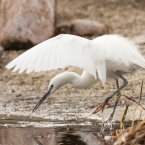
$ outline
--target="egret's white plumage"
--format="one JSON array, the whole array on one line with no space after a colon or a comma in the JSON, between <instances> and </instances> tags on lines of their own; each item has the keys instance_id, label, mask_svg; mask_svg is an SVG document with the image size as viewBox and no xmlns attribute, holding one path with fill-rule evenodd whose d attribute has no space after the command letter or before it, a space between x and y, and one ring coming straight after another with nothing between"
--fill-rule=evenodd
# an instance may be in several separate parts
<instances>
[{"instance_id":1,"label":"egret's white plumage","mask_svg":"<svg viewBox=\"0 0 145 145\"><path fill-rule=\"evenodd\" d=\"M62 34L50 39L43 42L30 49L9 63L6 67L8 69L15 67L13 71L19 70L19 74L20 73L26 70L27 74L33 71L37 72L42 71L48 71L53 69L62 68L70 65L84 69L84 73L80 76L74 73L69 72L65 72L54 77L51 81L49 85L49 92L45 96L45 97L49 94L55 91L60 87L68 83L72 83L75 86L81 88L85 88L90 86L96 83L100 79L104 84L107 78L117 79L120 75L125 73L132 72L139 68L145 68L145 60L139 52L138 47L132 42L127 39L122 37L118 35L104 35L95 39L91 40L86 39L81 37L67 34ZM115 72L120 71L117 73Z\"/></svg>"},{"instance_id":2,"label":"egret's white plumage","mask_svg":"<svg viewBox=\"0 0 145 145\"><path fill-rule=\"evenodd\" d=\"M42 71L46 71L59 68L63 68L70 65L78 67L88 71L91 74L96 77L96 66L100 67L100 62L102 62L105 60L97 53L96 44L94 43L90 40L76 36L65 34L67 35L60 35L45 41L37 45L31 49L24 53L14 60L7 65L6 68L10 69L11 68L15 66L16 66L13 71L15 71L19 70L19 74L27 69L26 73L29 73L33 71L37 72ZM94 62L95 57L96 58L95 54L97 54L98 60L98 62Z\"/></svg>"},{"instance_id":3,"label":"egret's white plumage","mask_svg":"<svg viewBox=\"0 0 145 145\"><path fill-rule=\"evenodd\" d=\"M137 69L142 68L140 67L145 68L145 60L143 56L140 53L138 49L138 46L136 45L132 42L127 39L122 37L118 35L105 35L92 40L92 41L96 43L98 49L101 50L102 50L101 54L104 58L106 63L107 77L116 79L114 78L117 76L112 73L118 70L119 71L123 72L121 73L126 73L135 71Z\"/></svg>"},{"instance_id":4,"label":"egret's white plumage","mask_svg":"<svg viewBox=\"0 0 145 145\"><path fill-rule=\"evenodd\" d=\"M145 60L138 50L137 46L130 41L118 35L104 35L92 40L92 41L81 37L67 34L62 34L50 39L43 42L30 49L9 63L6 67L8 69L15 67L13 72L19 70L19 74L20 73L26 70L26 73L29 73L33 71L37 72L42 71L48 71L53 69L62 68L71 65L77 67L82 68L88 72L96 78L96 70L98 73L98 77L104 84L106 80L106 68L108 77L116 77L111 73L117 70L125 73L134 71L137 67L145 67Z\"/></svg>"}]
</instances>

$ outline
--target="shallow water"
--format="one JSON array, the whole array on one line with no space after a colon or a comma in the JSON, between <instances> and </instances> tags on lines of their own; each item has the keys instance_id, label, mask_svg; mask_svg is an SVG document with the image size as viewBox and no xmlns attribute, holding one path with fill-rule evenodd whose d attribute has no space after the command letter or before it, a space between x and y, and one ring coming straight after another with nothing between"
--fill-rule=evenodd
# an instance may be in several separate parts
<instances>
[{"instance_id":1,"label":"shallow water","mask_svg":"<svg viewBox=\"0 0 145 145\"><path fill-rule=\"evenodd\" d=\"M57 145L95 145L99 144L99 141L94 137L96 136L92 133L94 132L98 132L99 130L99 128L97 128L93 129L93 132L87 127L88 128L77 127L73 127L68 130L67 127L47 128L41 128L27 127L23 128L11 127L1 127L0 130L0 145L27 145L25 144L34 145Z\"/></svg>"},{"instance_id":2,"label":"shallow water","mask_svg":"<svg viewBox=\"0 0 145 145\"><path fill-rule=\"evenodd\" d=\"M103 144L108 145L110 144L108 142L104 143L105 141L103 137L97 134L100 134L100 130L101 126L100 124L84 125L86 124L77 124L79 125L69 123L69 125L64 123L59 124L55 122L51 122L51 126L49 120L46 120L42 118L37 117L33 117L31 118L28 116L14 116L0 115L0 145L99 145ZM111 132L107 131L104 134L104 136L109 136ZM115 129L116 129L120 126L116 125L114 125ZM46 126L49 124L49 127Z\"/></svg>"},{"instance_id":3,"label":"shallow water","mask_svg":"<svg viewBox=\"0 0 145 145\"><path fill-rule=\"evenodd\" d=\"M0 145L38 145L88 145L97 145L99 142L96 138L94 134L95 133L97 134L100 130L100 125L91 125L87 126L83 125L72 125L70 126L64 123L59 124L55 122L51 122L51 126L49 121L42 118L37 117L33 117L31 118L28 116L14 116L12 115L8 116L4 114L0 116ZM50 127L42 127L48 125L48 123ZM33 127L36 126L38 127Z\"/></svg>"}]
</instances>

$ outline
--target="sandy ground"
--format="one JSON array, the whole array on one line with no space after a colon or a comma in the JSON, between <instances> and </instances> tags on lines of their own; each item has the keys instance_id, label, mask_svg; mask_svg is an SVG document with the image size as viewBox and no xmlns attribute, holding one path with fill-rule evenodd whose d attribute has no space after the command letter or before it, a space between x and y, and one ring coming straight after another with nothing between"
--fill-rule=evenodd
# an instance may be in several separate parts
<instances>
[{"instance_id":1,"label":"sandy ground","mask_svg":"<svg viewBox=\"0 0 145 145\"><path fill-rule=\"evenodd\" d=\"M53 94L42 104L38 110L32 114L31 111L42 95L46 92L49 82L53 77L55 75L64 71L65 70L58 70L47 72L33 73L29 74L23 73L22 74L14 73L10 70L5 70L5 65L25 50L19 51L6 51L4 52L0 61L0 114L12 114L22 116L20 115L29 116L36 116L59 120L67 120L76 119L80 117L83 113L89 113L95 109L105 98L115 90L115 81L111 80L106 83L105 88L101 83L97 83L97 84L87 89L78 89L71 86L73 85L66 85ZM111 33L120 34L128 37L132 39L142 34L145 30L145 3L141 1L137 2L129 1L125 1L97 0L99 1L93 0L85 1L77 0L70 1L68 0L62 0L58 1L57 8L57 24L65 23L78 18L84 18L96 20L103 23L108 25L111 29ZM140 70L132 74L130 74L125 77L130 81L128 85L121 93L138 100L141 85L141 81L145 79L145 70ZM144 46L141 46L141 53L145 56ZM145 96L145 86L143 89L142 99L144 100ZM81 70L77 71L81 73ZM143 100L141 104L144 104ZM122 83L120 80L120 84Z\"/></svg>"}]
</instances>

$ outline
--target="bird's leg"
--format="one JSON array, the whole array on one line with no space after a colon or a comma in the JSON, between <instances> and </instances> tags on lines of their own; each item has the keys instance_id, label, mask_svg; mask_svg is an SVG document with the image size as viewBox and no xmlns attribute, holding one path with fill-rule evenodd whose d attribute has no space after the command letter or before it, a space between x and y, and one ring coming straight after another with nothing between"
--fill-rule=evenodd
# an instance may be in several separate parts
<instances>
[{"instance_id":1,"label":"bird's leg","mask_svg":"<svg viewBox=\"0 0 145 145\"><path fill-rule=\"evenodd\" d=\"M110 123L113 118L117 105L120 98L121 93L119 91L117 94L117 98L115 102L113 110L108 120L107 119L107 123L109 121ZM118 79L116 79L116 86L118 90L119 88L119 86Z\"/></svg>"},{"instance_id":2,"label":"bird's leg","mask_svg":"<svg viewBox=\"0 0 145 145\"><path fill-rule=\"evenodd\" d=\"M116 79L116 86L118 90L119 88L119 86L118 79ZM116 105L117 105L119 100L118 97L117 98L115 104ZM118 91L117 96L119 96L122 94L119 92ZM110 106L111 106L111 105L110 104Z\"/></svg>"},{"instance_id":3,"label":"bird's leg","mask_svg":"<svg viewBox=\"0 0 145 145\"><path fill-rule=\"evenodd\" d=\"M109 118L106 122L109 122L107 121L111 122L113 118L117 105L120 98L120 96L117 96L117 98L114 105L113 110Z\"/></svg>"},{"instance_id":4,"label":"bird's leg","mask_svg":"<svg viewBox=\"0 0 145 145\"><path fill-rule=\"evenodd\" d=\"M117 90L111 95L105 99L105 101L91 114L94 114L100 111L101 109L103 111L106 104L113 96L119 92L120 92L120 90L127 86L128 82L119 72L120 71L116 71L116 73L123 81L123 85L119 87L119 84ZM117 99L115 103L116 106L117 104L119 99ZM116 107L115 108L116 110Z\"/></svg>"},{"instance_id":5,"label":"bird's leg","mask_svg":"<svg viewBox=\"0 0 145 145\"><path fill-rule=\"evenodd\" d=\"M117 78L116 80L116 86L118 90L119 88L119 83ZM119 93L118 91L117 96L121 95L120 91Z\"/></svg>"},{"instance_id":6,"label":"bird's leg","mask_svg":"<svg viewBox=\"0 0 145 145\"><path fill-rule=\"evenodd\" d=\"M116 80L116 86L118 90L119 88L119 83L117 78ZM117 93L117 95L118 95L118 94Z\"/></svg>"}]
</instances>

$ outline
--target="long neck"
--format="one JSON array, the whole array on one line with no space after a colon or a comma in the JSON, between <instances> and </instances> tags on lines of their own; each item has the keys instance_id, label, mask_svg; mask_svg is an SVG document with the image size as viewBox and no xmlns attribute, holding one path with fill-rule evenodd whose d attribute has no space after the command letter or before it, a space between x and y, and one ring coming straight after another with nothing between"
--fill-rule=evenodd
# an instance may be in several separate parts
<instances>
[{"instance_id":1,"label":"long neck","mask_svg":"<svg viewBox=\"0 0 145 145\"><path fill-rule=\"evenodd\" d=\"M87 88L91 86L97 82L99 80L95 80L95 78L90 74L86 71L83 71L82 75L80 77L78 74L71 72L66 72L62 73L66 75L65 76L66 80L68 80L70 81L66 83L72 83L75 87L80 88Z\"/></svg>"}]
</instances>

